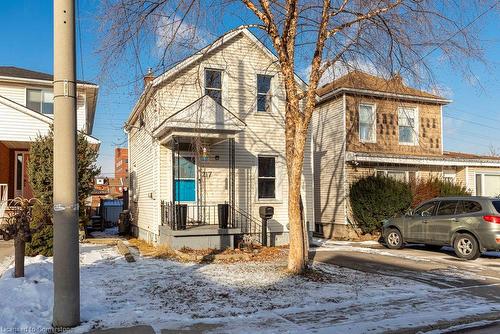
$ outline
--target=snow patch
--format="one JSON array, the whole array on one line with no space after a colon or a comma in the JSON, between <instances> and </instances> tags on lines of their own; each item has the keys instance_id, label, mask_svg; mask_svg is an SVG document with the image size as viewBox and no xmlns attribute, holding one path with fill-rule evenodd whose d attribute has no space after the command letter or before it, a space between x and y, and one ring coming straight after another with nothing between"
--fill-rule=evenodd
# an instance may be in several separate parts
<instances>
[{"instance_id":1,"label":"snow patch","mask_svg":"<svg viewBox=\"0 0 500 334\"><path fill-rule=\"evenodd\" d=\"M290 276L282 265L275 263L195 264L148 258L138 256L135 263L127 263L112 246L81 244L81 325L71 331L79 334L95 328L121 327L142 324L152 325L158 333L163 329L181 330L198 324L222 333L240 333L257 332L262 333L285 332L298 333L314 331L318 333L347 332L354 333L377 332L419 326L442 320L451 320L468 315L499 311L500 306L490 300L469 296L466 309L462 301L462 296L452 289L443 289L411 280L361 272L320 263L314 263L315 275ZM0 279L0 328L26 329L31 328L50 328L53 299L52 258L38 257L26 259L26 278L12 279L13 267Z\"/></svg>"}]
</instances>

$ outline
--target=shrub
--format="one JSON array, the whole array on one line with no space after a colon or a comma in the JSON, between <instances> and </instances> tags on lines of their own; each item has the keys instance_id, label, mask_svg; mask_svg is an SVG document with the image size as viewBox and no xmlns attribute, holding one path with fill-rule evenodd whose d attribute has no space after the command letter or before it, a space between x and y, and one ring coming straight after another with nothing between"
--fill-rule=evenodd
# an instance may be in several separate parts
<instances>
[{"instance_id":1,"label":"shrub","mask_svg":"<svg viewBox=\"0 0 500 334\"><path fill-rule=\"evenodd\" d=\"M411 205L412 201L412 195L410 187L407 183L383 176L369 176L359 180L351 185L349 194L351 207L358 226L365 233L371 233L380 229L383 220L406 212Z\"/></svg>"},{"instance_id":2,"label":"shrub","mask_svg":"<svg viewBox=\"0 0 500 334\"><path fill-rule=\"evenodd\" d=\"M465 187L457 183L445 180L435 177L436 178L425 179L421 179L411 184L412 195L413 197L412 203L412 207L415 207L422 202L431 199L435 197L458 196L470 196L471 194Z\"/></svg>"},{"instance_id":3,"label":"shrub","mask_svg":"<svg viewBox=\"0 0 500 334\"><path fill-rule=\"evenodd\" d=\"M30 158L28 162L28 174L34 195L40 202L34 209L32 224L38 226L43 225L44 227L32 236L32 240L26 247L27 255L32 256L39 254L50 256L52 255L53 241L53 228L51 224L53 205L52 201L53 195L53 129L45 136L38 136L35 141L31 144L30 151ZM85 199L91 194L93 187L93 180L100 172L100 168L97 167L96 162L98 154L96 149L89 144L82 133L78 133L77 142L78 193L78 202L80 210L79 214L80 220L84 220L85 214Z\"/></svg>"}]
</instances>

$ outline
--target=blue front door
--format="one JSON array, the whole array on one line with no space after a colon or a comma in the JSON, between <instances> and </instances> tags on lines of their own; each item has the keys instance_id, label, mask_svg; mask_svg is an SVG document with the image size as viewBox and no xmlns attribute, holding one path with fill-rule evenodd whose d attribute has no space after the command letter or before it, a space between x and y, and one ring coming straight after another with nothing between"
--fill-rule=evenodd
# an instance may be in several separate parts
<instances>
[{"instance_id":1,"label":"blue front door","mask_svg":"<svg viewBox=\"0 0 500 334\"><path fill-rule=\"evenodd\" d=\"M191 156L185 156L179 155L175 160L174 168L175 186L175 197L176 201L183 202L191 202L196 201L196 171L195 158Z\"/></svg>"}]
</instances>

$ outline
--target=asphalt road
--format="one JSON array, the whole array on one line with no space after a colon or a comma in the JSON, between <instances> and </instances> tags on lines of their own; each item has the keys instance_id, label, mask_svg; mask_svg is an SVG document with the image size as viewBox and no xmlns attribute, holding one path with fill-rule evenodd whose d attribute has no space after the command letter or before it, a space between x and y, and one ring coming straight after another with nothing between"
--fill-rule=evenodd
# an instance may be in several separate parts
<instances>
[{"instance_id":1,"label":"asphalt road","mask_svg":"<svg viewBox=\"0 0 500 334\"><path fill-rule=\"evenodd\" d=\"M474 261L465 261L457 258L450 249L443 249L439 251L429 251L418 245L414 245L401 250L391 250L376 246L373 252L354 251L349 246L344 250L337 246L330 250L326 248L316 249L312 248L310 254L312 260L336 265L366 272L403 278L431 285L443 289L451 289L463 294L469 294L485 298L500 304L500 254L494 253L482 257ZM500 333L500 321L486 326L461 330L451 330L447 333ZM482 319L462 319L455 324L474 322ZM486 317L490 320L500 320L500 314L492 314Z\"/></svg>"}]
</instances>

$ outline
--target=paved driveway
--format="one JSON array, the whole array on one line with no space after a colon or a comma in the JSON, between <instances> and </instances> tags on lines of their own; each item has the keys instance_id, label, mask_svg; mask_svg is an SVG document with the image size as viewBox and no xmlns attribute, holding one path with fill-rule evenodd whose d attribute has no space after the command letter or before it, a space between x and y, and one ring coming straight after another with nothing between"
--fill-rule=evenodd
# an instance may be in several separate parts
<instances>
[{"instance_id":1,"label":"paved driveway","mask_svg":"<svg viewBox=\"0 0 500 334\"><path fill-rule=\"evenodd\" d=\"M500 253L496 252L488 253L473 261L465 261L456 257L451 248L444 248L439 251L430 251L419 245L411 245L401 250L390 250L377 244L338 242L326 242L320 247L311 249L310 256L314 261L318 261L367 272L404 278L428 284L442 289L454 291L464 296L464 307L468 307L466 300L467 294L483 297L500 305ZM500 333L500 324L493 324L493 331ZM488 315L488 319L500 319L500 314ZM480 319L463 319L463 323L472 322ZM488 329L484 328L484 334L492 330L490 326ZM476 333L482 333L481 329Z\"/></svg>"}]
</instances>

